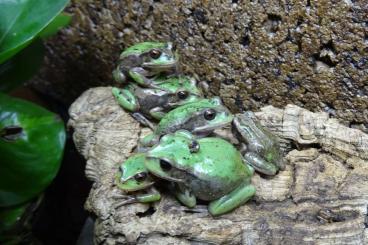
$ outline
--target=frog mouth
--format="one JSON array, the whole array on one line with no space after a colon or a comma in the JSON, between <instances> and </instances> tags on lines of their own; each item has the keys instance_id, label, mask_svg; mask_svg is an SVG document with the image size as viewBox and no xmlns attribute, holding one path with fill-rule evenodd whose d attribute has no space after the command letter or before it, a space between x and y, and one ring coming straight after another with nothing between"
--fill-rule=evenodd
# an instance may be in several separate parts
<instances>
[{"instance_id":1,"label":"frog mouth","mask_svg":"<svg viewBox=\"0 0 368 245\"><path fill-rule=\"evenodd\" d=\"M177 60L172 60L174 61L166 62L161 64L149 62L145 63L142 64L142 67L148 69L160 70L164 70L172 68L175 68L177 65Z\"/></svg>"},{"instance_id":2,"label":"frog mouth","mask_svg":"<svg viewBox=\"0 0 368 245\"><path fill-rule=\"evenodd\" d=\"M117 174L115 179L115 183L118 188L124 191L129 192L133 192L145 189L151 186L155 183L153 180L148 180L143 183L141 183L137 184L133 179L127 179L126 181L122 182L121 179L121 175L119 174Z\"/></svg>"},{"instance_id":3,"label":"frog mouth","mask_svg":"<svg viewBox=\"0 0 368 245\"><path fill-rule=\"evenodd\" d=\"M160 161L151 161L145 165L148 171L155 176L159 178L174 182L183 182L183 180L182 179L178 179L171 176L160 166ZM147 158L157 159L157 158L153 156L147 155ZM165 161L170 163L170 160L165 159Z\"/></svg>"},{"instance_id":4,"label":"frog mouth","mask_svg":"<svg viewBox=\"0 0 368 245\"><path fill-rule=\"evenodd\" d=\"M195 128L192 132L193 133L198 135L198 134L202 135L207 135L214 131L215 129L224 127L229 124L230 124L232 120L231 120L224 122L209 126L207 125L203 125L205 126Z\"/></svg>"}]
</instances>

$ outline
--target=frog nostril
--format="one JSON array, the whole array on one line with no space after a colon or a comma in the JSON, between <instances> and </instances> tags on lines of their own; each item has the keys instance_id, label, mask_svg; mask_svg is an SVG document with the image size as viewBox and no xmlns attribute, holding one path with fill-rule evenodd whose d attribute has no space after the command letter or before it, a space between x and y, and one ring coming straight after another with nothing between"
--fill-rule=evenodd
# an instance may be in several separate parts
<instances>
[{"instance_id":1,"label":"frog nostril","mask_svg":"<svg viewBox=\"0 0 368 245\"><path fill-rule=\"evenodd\" d=\"M160 166L164 171L168 171L172 168L171 164L167 161L163 160L160 160Z\"/></svg>"},{"instance_id":2,"label":"frog nostril","mask_svg":"<svg viewBox=\"0 0 368 245\"><path fill-rule=\"evenodd\" d=\"M204 114L204 118L207 120L213 120L216 116L216 111L213 109L209 109L205 111Z\"/></svg>"}]
</instances>

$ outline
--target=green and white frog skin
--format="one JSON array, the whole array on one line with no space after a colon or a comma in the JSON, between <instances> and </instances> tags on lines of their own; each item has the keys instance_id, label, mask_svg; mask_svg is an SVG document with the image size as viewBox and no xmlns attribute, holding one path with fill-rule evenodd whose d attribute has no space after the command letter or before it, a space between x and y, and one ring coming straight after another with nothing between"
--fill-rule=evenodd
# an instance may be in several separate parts
<instances>
[{"instance_id":1,"label":"green and white frog skin","mask_svg":"<svg viewBox=\"0 0 368 245\"><path fill-rule=\"evenodd\" d=\"M199 137L204 137L210 134L217 128L223 127L231 123L233 119L233 115L229 111L222 103L219 97L215 97L210 99L202 99L202 100L184 105L172 110L165 115L161 120L152 134L148 135L141 140L140 141L140 145L144 147L148 147L152 146L158 142L160 137L166 134L175 132L176 131L182 129L189 131Z\"/></svg>"},{"instance_id":2,"label":"green and white frog skin","mask_svg":"<svg viewBox=\"0 0 368 245\"><path fill-rule=\"evenodd\" d=\"M132 112L134 117L145 126L153 127L149 120L152 119L160 120L167 112L175 108L188 103L195 102L203 98L203 96L199 88L197 87L196 80L190 77L184 76L180 76L164 77L162 76L155 79L155 82L160 89L154 88L144 88L132 83L121 89L113 87L112 92L118 102L123 108Z\"/></svg>"},{"instance_id":3,"label":"green and white frog skin","mask_svg":"<svg viewBox=\"0 0 368 245\"><path fill-rule=\"evenodd\" d=\"M209 137L198 139L187 131L180 130L175 133L166 135L161 138L159 143L147 152L147 159L156 160L160 161L145 161L145 165L149 172L158 177L174 183L175 187L174 192L179 201L189 208L195 207L197 198L206 201L210 201L208 208L209 212L214 216L226 213L240 206L249 200L255 193L255 188L251 184L251 180L254 170L244 162L240 152L230 143L220 138Z\"/></svg>"},{"instance_id":4,"label":"green and white frog skin","mask_svg":"<svg viewBox=\"0 0 368 245\"><path fill-rule=\"evenodd\" d=\"M120 167L115 182L117 187L125 193L118 194L113 197L117 200L115 207L138 202L142 203L158 201L161 197L160 193L153 187L154 181L150 174L145 166L145 161L150 162L159 161L156 159L146 159L146 154L142 153L136 153L123 162Z\"/></svg>"},{"instance_id":5,"label":"green and white frog skin","mask_svg":"<svg viewBox=\"0 0 368 245\"><path fill-rule=\"evenodd\" d=\"M242 148L245 148L244 157L255 170L261 173L268 175L275 175L278 170L283 170L285 167L283 160L282 153L280 149L279 143L276 137L268 130L260 125L253 112L248 111L241 114L236 114L233 121L233 130L235 134L239 136L239 141L245 143Z\"/></svg>"},{"instance_id":6,"label":"green and white frog skin","mask_svg":"<svg viewBox=\"0 0 368 245\"><path fill-rule=\"evenodd\" d=\"M149 78L162 73L176 73L178 62L178 56L171 42L142 42L128 48L123 51L120 56L117 68L113 72L114 80L121 83L125 83L129 76L136 83L143 87L155 87L154 79Z\"/></svg>"}]
</instances>

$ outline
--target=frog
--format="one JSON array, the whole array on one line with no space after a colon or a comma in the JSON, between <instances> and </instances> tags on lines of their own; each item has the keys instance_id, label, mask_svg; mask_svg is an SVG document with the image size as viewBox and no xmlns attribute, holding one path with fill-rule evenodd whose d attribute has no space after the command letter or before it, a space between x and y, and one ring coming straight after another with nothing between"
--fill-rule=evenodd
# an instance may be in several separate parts
<instances>
[{"instance_id":1,"label":"frog","mask_svg":"<svg viewBox=\"0 0 368 245\"><path fill-rule=\"evenodd\" d=\"M120 55L117 67L113 72L113 77L116 82L121 83L126 83L129 77L137 84L143 87L157 87L154 82L156 80L151 78L163 73L172 74L176 74L178 69L178 61L179 57L174 46L171 42L142 42L125 49Z\"/></svg>"},{"instance_id":2,"label":"frog","mask_svg":"<svg viewBox=\"0 0 368 245\"><path fill-rule=\"evenodd\" d=\"M145 166L145 161L158 161L154 159L146 159L146 154L142 153L135 153L120 165L118 173L116 174L115 183L118 188L124 192L117 194L113 197L118 201L114 204L116 208L125 205L138 202L143 203L147 203L156 201L160 200L161 196L159 192L155 189L153 185L155 182L154 180Z\"/></svg>"},{"instance_id":3,"label":"frog","mask_svg":"<svg viewBox=\"0 0 368 245\"><path fill-rule=\"evenodd\" d=\"M128 84L125 88L121 89L114 87L112 90L113 95L121 106L125 109L132 112L133 117L139 121L140 123L153 129L155 124L152 124L150 119L158 121L169 111L177 107L188 103L195 102L203 98L201 90L197 87L197 83L194 78L187 76L179 76L171 77L161 76L155 79L155 82L161 89L153 88L143 88L135 84Z\"/></svg>"},{"instance_id":4,"label":"frog","mask_svg":"<svg viewBox=\"0 0 368 245\"><path fill-rule=\"evenodd\" d=\"M280 170L285 170L282 154L279 143L275 135L274 135L267 129L261 126L254 113L250 111L245 111L247 112L235 114L233 122L233 131L241 143L240 147L244 157L254 169L262 174L269 175L275 175Z\"/></svg>"},{"instance_id":5,"label":"frog","mask_svg":"<svg viewBox=\"0 0 368 245\"><path fill-rule=\"evenodd\" d=\"M152 133L141 139L139 143L141 151L144 151L144 148L151 147L159 141L160 137L166 134L175 132L176 131L182 129L189 131L198 137L204 137L212 133L216 129L231 124L233 116L227 108L223 104L219 96L207 99L202 99L196 102L189 103L176 108L167 113L160 121L155 129Z\"/></svg>"},{"instance_id":6,"label":"frog","mask_svg":"<svg viewBox=\"0 0 368 245\"><path fill-rule=\"evenodd\" d=\"M214 216L222 215L231 211L247 202L255 193L255 187L251 184L251 180L254 170L243 158L240 152L230 143L222 138L210 137L198 138L187 130L179 130L174 133L165 135L160 139L159 144L155 145L146 153L147 158L152 161L145 161L145 168L152 174L171 183L175 186L173 190L176 197L180 202L189 208L195 207L197 198L209 202L208 209L209 213Z\"/></svg>"}]
</instances>

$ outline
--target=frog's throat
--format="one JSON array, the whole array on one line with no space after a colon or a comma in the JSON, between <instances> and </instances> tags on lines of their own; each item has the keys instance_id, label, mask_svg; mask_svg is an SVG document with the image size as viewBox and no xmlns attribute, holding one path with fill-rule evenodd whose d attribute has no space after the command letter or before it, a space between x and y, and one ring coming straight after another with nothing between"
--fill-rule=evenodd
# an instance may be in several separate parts
<instances>
[{"instance_id":1,"label":"frog's throat","mask_svg":"<svg viewBox=\"0 0 368 245\"><path fill-rule=\"evenodd\" d=\"M150 161L145 163L145 165L149 172L159 178L174 182L182 182L185 180L174 178L169 175L162 169L160 165L160 161ZM151 158L156 159L158 158L154 156L150 156L148 153L147 158ZM165 159L165 161L171 162L170 161Z\"/></svg>"}]
</instances>

